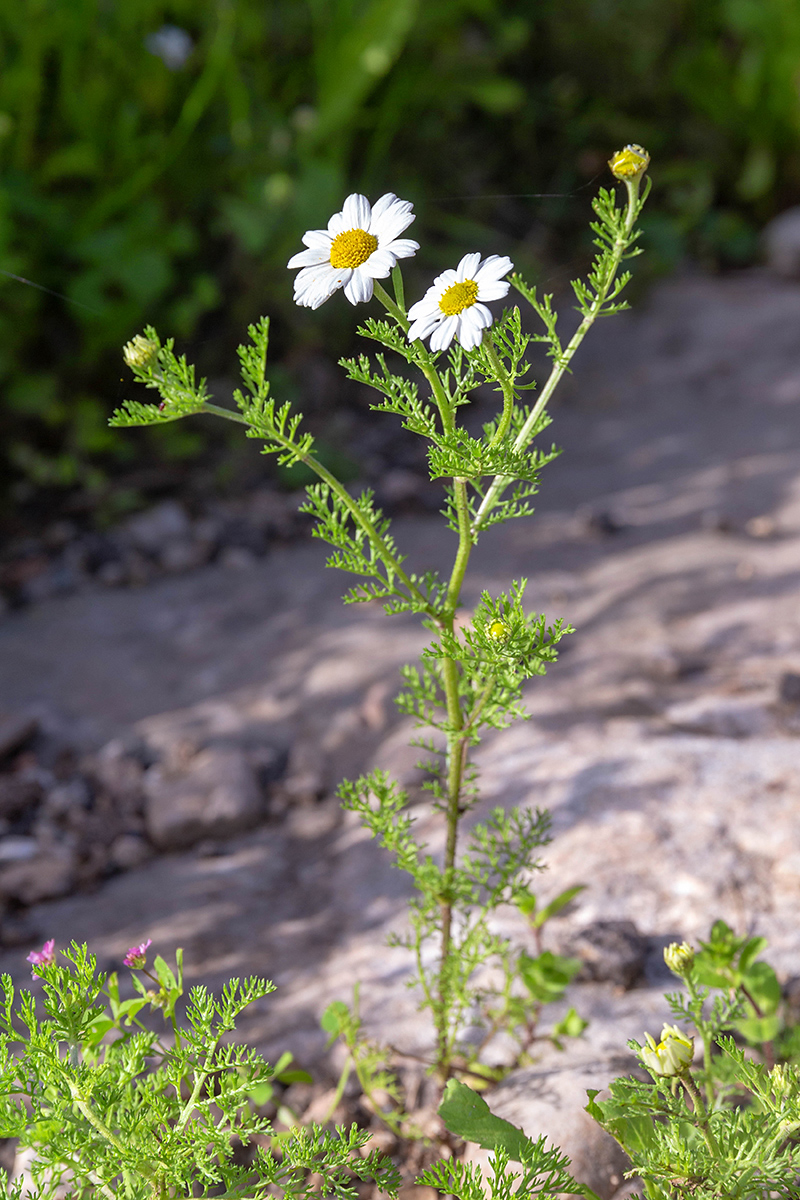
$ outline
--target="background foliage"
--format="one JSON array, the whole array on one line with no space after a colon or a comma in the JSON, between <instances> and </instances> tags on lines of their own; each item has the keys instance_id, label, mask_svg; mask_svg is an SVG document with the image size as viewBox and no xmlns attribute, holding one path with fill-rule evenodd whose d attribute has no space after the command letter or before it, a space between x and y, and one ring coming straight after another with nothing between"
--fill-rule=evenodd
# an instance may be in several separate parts
<instances>
[{"instance_id":1,"label":"background foliage","mask_svg":"<svg viewBox=\"0 0 800 1200\"><path fill-rule=\"evenodd\" d=\"M760 224L800 195L800 9L794 0L538 0L245 0L23 0L0 10L0 465L6 505L55 486L98 492L123 455L189 456L199 451L202 435L168 428L135 450L106 429L106 416L120 396L120 345L151 320L188 343L204 370L221 372L246 323L265 310L274 314L277 349L290 364L313 342L353 328L347 305L331 305L314 317L293 307L285 264L303 230L325 221L349 190L395 191L415 201L430 258L414 265L426 275L440 264L437 246L507 250L530 271L580 254L592 183L612 150L631 139L645 144L655 159L656 192L644 227L649 261L666 270L687 254L723 268L753 260ZM190 52L183 63L164 50L164 25L188 32Z\"/></svg>"}]
</instances>

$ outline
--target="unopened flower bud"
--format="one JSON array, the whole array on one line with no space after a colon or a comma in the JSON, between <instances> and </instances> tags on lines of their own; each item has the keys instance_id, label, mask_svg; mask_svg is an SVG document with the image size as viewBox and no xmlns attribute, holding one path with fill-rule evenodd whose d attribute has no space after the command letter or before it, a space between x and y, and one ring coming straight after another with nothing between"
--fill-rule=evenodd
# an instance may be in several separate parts
<instances>
[{"instance_id":1,"label":"unopened flower bud","mask_svg":"<svg viewBox=\"0 0 800 1200\"><path fill-rule=\"evenodd\" d=\"M644 1065L656 1075L667 1076L675 1076L684 1073L691 1064L694 1054L694 1039L687 1037L677 1026L664 1024L658 1044L649 1033L645 1033L646 1046L641 1049L640 1056Z\"/></svg>"},{"instance_id":2,"label":"unopened flower bud","mask_svg":"<svg viewBox=\"0 0 800 1200\"><path fill-rule=\"evenodd\" d=\"M124 965L132 969L142 969L146 964L146 957L147 951L152 943L152 939L147 939L137 946L129 948L123 960Z\"/></svg>"},{"instance_id":3,"label":"unopened flower bud","mask_svg":"<svg viewBox=\"0 0 800 1200\"><path fill-rule=\"evenodd\" d=\"M622 181L631 181L638 180L646 171L650 161L649 153L641 146L636 144L629 144L621 150L616 152L609 161L609 166L614 177Z\"/></svg>"},{"instance_id":4,"label":"unopened flower bud","mask_svg":"<svg viewBox=\"0 0 800 1200\"><path fill-rule=\"evenodd\" d=\"M159 343L155 340L141 335L137 335L123 347L123 357L126 364L132 369L144 369L155 359L160 348Z\"/></svg>"},{"instance_id":5,"label":"unopened flower bud","mask_svg":"<svg viewBox=\"0 0 800 1200\"><path fill-rule=\"evenodd\" d=\"M500 644L506 641L511 633L509 627L503 620L497 619L489 624L486 628L486 634L490 641Z\"/></svg>"},{"instance_id":6,"label":"unopened flower bud","mask_svg":"<svg viewBox=\"0 0 800 1200\"><path fill-rule=\"evenodd\" d=\"M685 942L679 943L671 943L663 952L664 961L669 969L678 976L685 977L690 974L695 960L695 952L692 946Z\"/></svg>"},{"instance_id":7,"label":"unopened flower bud","mask_svg":"<svg viewBox=\"0 0 800 1200\"><path fill-rule=\"evenodd\" d=\"M37 971L37 967L47 967L52 966L55 962L55 942L53 938L44 943L41 951L33 951L27 956L26 961L32 964L32 978L38 978L41 972Z\"/></svg>"}]
</instances>

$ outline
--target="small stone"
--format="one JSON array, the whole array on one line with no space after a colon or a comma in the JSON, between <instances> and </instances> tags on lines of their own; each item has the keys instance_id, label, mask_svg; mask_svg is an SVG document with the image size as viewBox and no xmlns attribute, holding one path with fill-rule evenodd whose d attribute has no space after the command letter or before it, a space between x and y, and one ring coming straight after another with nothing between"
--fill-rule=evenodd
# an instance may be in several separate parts
<instances>
[{"instance_id":1,"label":"small stone","mask_svg":"<svg viewBox=\"0 0 800 1200\"><path fill-rule=\"evenodd\" d=\"M74 853L66 846L59 846L23 861L11 863L0 867L0 896L28 905L67 894L73 887L76 866Z\"/></svg>"},{"instance_id":2,"label":"small stone","mask_svg":"<svg viewBox=\"0 0 800 1200\"><path fill-rule=\"evenodd\" d=\"M250 550L242 546L227 546L222 551L218 560L224 568L238 571L251 569L258 561L256 555Z\"/></svg>"},{"instance_id":3,"label":"small stone","mask_svg":"<svg viewBox=\"0 0 800 1200\"><path fill-rule=\"evenodd\" d=\"M171 540L184 538L190 535L191 527L189 517L181 504L173 500L166 500L143 512L129 518L122 528L130 541L139 549L151 554L157 553Z\"/></svg>"},{"instance_id":4,"label":"small stone","mask_svg":"<svg viewBox=\"0 0 800 1200\"><path fill-rule=\"evenodd\" d=\"M119 560L111 560L102 564L96 572L96 578L107 587L115 587L120 586L126 583L128 578L128 572L123 562Z\"/></svg>"},{"instance_id":5,"label":"small stone","mask_svg":"<svg viewBox=\"0 0 800 1200\"><path fill-rule=\"evenodd\" d=\"M35 838L22 836L7 836L0 839L0 864L24 861L31 859L37 854L38 846Z\"/></svg>"},{"instance_id":6,"label":"small stone","mask_svg":"<svg viewBox=\"0 0 800 1200\"><path fill-rule=\"evenodd\" d=\"M228 836L251 826L262 815L263 800L256 776L243 751L235 747L209 747L190 759L183 769L174 770L160 764L151 767L144 775L146 829L153 843L163 850L187 847L203 838Z\"/></svg>"},{"instance_id":7,"label":"small stone","mask_svg":"<svg viewBox=\"0 0 800 1200\"><path fill-rule=\"evenodd\" d=\"M580 958L584 964L577 978L578 981L608 981L628 991L644 977L648 947L648 940L640 934L633 922L629 920L598 920L582 928L572 935L564 947L565 953Z\"/></svg>"},{"instance_id":8,"label":"small stone","mask_svg":"<svg viewBox=\"0 0 800 1200\"><path fill-rule=\"evenodd\" d=\"M800 205L786 210L768 223L763 232L762 237L768 268L783 278L797 278L800 274Z\"/></svg>"},{"instance_id":9,"label":"small stone","mask_svg":"<svg viewBox=\"0 0 800 1200\"><path fill-rule=\"evenodd\" d=\"M89 805L91 797L87 783L80 776L65 783L58 785L50 790L45 798L44 809L47 815L51 817L58 817L63 816L75 809L86 809Z\"/></svg>"},{"instance_id":10,"label":"small stone","mask_svg":"<svg viewBox=\"0 0 800 1200\"><path fill-rule=\"evenodd\" d=\"M750 518L745 525L745 530L749 536L759 539L771 538L776 532L776 523L773 517L766 515Z\"/></svg>"},{"instance_id":11,"label":"small stone","mask_svg":"<svg viewBox=\"0 0 800 1200\"><path fill-rule=\"evenodd\" d=\"M159 562L163 569L172 573L180 573L191 570L203 565L208 560L208 545L200 541L194 541L186 538L172 540L166 543L159 552L158 556Z\"/></svg>"},{"instance_id":12,"label":"small stone","mask_svg":"<svg viewBox=\"0 0 800 1200\"><path fill-rule=\"evenodd\" d=\"M33 737L38 732L38 721L33 716L8 714L0 716L0 760L17 750Z\"/></svg>"},{"instance_id":13,"label":"small stone","mask_svg":"<svg viewBox=\"0 0 800 1200\"><path fill-rule=\"evenodd\" d=\"M673 727L687 732L718 737L742 738L764 734L769 726L769 715L763 706L743 697L701 696L693 700L673 705L666 710L665 717Z\"/></svg>"},{"instance_id":14,"label":"small stone","mask_svg":"<svg viewBox=\"0 0 800 1200\"><path fill-rule=\"evenodd\" d=\"M43 789L40 781L35 778L28 778L18 775L7 775L0 778L0 817L9 819L13 819L28 809L37 806L42 799Z\"/></svg>"},{"instance_id":15,"label":"small stone","mask_svg":"<svg viewBox=\"0 0 800 1200\"><path fill-rule=\"evenodd\" d=\"M800 674L793 672L784 672L780 678L779 682L778 691L779 699L782 703L790 705L796 705L800 704Z\"/></svg>"},{"instance_id":16,"label":"small stone","mask_svg":"<svg viewBox=\"0 0 800 1200\"><path fill-rule=\"evenodd\" d=\"M109 849L109 858L112 865L122 870L134 869L146 862L151 856L152 851L146 839L140 835L127 833L118 836L112 843Z\"/></svg>"}]
</instances>

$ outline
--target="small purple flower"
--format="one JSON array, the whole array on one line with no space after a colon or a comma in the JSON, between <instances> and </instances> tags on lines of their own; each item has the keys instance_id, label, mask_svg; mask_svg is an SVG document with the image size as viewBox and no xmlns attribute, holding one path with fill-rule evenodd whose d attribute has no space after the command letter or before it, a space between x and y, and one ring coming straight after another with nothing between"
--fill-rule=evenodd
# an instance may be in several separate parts
<instances>
[{"instance_id":1,"label":"small purple flower","mask_svg":"<svg viewBox=\"0 0 800 1200\"><path fill-rule=\"evenodd\" d=\"M146 952L152 943L152 939L147 939L137 946L129 948L123 960L124 965L133 969L142 969L146 964Z\"/></svg>"},{"instance_id":2,"label":"small purple flower","mask_svg":"<svg viewBox=\"0 0 800 1200\"><path fill-rule=\"evenodd\" d=\"M32 951L27 957L26 961L32 964L32 978L36 978L40 976L40 972L36 971L36 967L53 965L55 961L55 942L53 938L44 943L41 951Z\"/></svg>"}]
</instances>

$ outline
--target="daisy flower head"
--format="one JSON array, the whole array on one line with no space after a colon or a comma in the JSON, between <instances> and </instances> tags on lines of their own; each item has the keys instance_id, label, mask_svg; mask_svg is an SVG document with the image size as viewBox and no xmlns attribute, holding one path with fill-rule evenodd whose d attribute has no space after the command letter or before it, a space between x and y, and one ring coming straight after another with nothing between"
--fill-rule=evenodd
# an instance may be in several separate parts
<instances>
[{"instance_id":1,"label":"daisy flower head","mask_svg":"<svg viewBox=\"0 0 800 1200\"><path fill-rule=\"evenodd\" d=\"M493 322L493 315L484 302L500 299L507 295L510 285L503 277L514 267L508 256L492 255L482 261L478 252L464 256L455 270L449 269L438 276L423 298L410 307L408 315L412 323L407 334L411 341L430 337L430 349L436 352L447 349L455 336L465 350L475 349L480 343L484 332Z\"/></svg>"},{"instance_id":2,"label":"daisy flower head","mask_svg":"<svg viewBox=\"0 0 800 1200\"><path fill-rule=\"evenodd\" d=\"M343 287L347 298L352 304L369 301L373 294L373 280L387 277L399 258L412 256L419 248L419 243L399 236L415 218L412 204L387 192L372 207L365 196L358 194L348 196L341 211L331 217L326 230L312 230L305 233L302 240L307 249L294 255L287 264L289 268L301 268L294 281L294 299L298 305L316 309L333 295L338 288Z\"/></svg>"}]
</instances>

